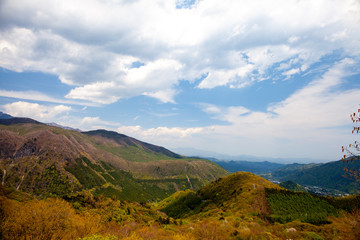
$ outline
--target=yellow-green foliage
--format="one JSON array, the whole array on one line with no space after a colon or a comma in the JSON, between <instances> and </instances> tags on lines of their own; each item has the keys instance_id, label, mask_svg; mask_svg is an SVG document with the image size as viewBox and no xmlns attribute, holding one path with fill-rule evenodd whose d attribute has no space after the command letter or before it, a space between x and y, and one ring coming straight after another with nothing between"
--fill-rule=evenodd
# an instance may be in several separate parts
<instances>
[{"instance_id":1,"label":"yellow-green foliage","mask_svg":"<svg viewBox=\"0 0 360 240\"><path fill-rule=\"evenodd\" d=\"M77 239L80 240L114 240L118 239L116 237L112 235L104 236L96 234L95 235L89 236L82 238Z\"/></svg>"},{"instance_id":2,"label":"yellow-green foliage","mask_svg":"<svg viewBox=\"0 0 360 240\"><path fill-rule=\"evenodd\" d=\"M272 213L260 210L259 205L266 205L264 186L272 187L273 185L260 179L255 175L244 173L239 173L212 183L203 190L196 192L188 190L177 193L157 204L149 204L114 200L110 198L93 196L90 191L86 191L67 196L66 201L59 199L50 198L43 200L35 200L17 192L15 194L8 190L0 188L0 239L8 240L17 239L37 239L112 240L147 240L151 239L164 240L219 240L260 239L276 240L289 239L313 239L356 240L360 239L360 209L350 212L340 211L339 216L329 216L328 224L316 225L296 220L285 224L268 222L266 216ZM188 207L194 204L195 208L189 210L189 214L174 220L158 210L173 205L176 210L176 203L184 204ZM228 191L232 185L236 189L254 186L248 181L255 181L256 187L234 193ZM223 183L223 196L215 194ZM357 198L345 198L349 201ZM15 196L17 200L9 199ZM201 200L200 196L207 197ZM318 204L314 200L312 204Z\"/></svg>"},{"instance_id":3,"label":"yellow-green foliage","mask_svg":"<svg viewBox=\"0 0 360 240\"><path fill-rule=\"evenodd\" d=\"M206 218L213 215L214 212L220 213L232 212L230 213L245 214L260 214L267 213L268 211L267 203L265 197L265 188L273 188L280 189L280 187L262 178L251 173L239 172L217 180L205 186L195 193L190 191L188 191L177 193L165 200L160 205L162 210L172 217L178 218L192 215L197 218Z\"/></svg>"},{"instance_id":4,"label":"yellow-green foliage","mask_svg":"<svg viewBox=\"0 0 360 240\"><path fill-rule=\"evenodd\" d=\"M100 217L91 215L88 213L80 215L75 213L75 211L68 202L58 199L49 199L39 201L35 200L24 202L19 202L1 197L0 202L2 215L1 234L2 239L16 240L25 239L70 239L75 236L84 236L90 233L98 231L100 222Z\"/></svg>"}]
</instances>

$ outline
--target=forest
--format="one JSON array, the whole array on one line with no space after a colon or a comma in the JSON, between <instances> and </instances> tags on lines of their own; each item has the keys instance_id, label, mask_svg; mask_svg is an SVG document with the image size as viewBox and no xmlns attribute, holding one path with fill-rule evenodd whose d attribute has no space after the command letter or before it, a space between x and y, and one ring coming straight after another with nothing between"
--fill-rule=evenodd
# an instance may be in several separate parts
<instances>
[{"instance_id":1,"label":"forest","mask_svg":"<svg viewBox=\"0 0 360 240\"><path fill-rule=\"evenodd\" d=\"M84 191L62 196L56 196L39 198L23 192L3 187L0 188L1 195L0 200L1 239L11 240L20 239L41 239L45 240L60 239L93 240L140 239L172 239L176 240L185 239L210 239L214 240L229 239L360 239L360 195L355 195L339 198L317 196L306 193L289 191L279 187L253 174L242 172L233 174L213 182L195 192L190 190L178 192L160 202L139 202L119 200L116 196L111 198L100 195L96 196L89 191ZM219 195L219 187L223 191Z\"/></svg>"}]
</instances>

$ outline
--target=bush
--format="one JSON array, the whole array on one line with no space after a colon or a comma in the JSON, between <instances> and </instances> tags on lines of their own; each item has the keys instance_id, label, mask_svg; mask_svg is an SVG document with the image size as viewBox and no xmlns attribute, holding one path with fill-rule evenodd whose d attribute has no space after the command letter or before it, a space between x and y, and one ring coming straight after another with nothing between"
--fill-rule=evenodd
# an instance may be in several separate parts
<instances>
[{"instance_id":1,"label":"bush","mask_svg":"<svg viewBox=\"0 0 360 240\"><path fill-rule=\"evenodd\" d=\"M322 237L317 234L313 232L306 232L304 235L305 239L312 240L324 240Z\"/></svg>"},{"instance_id":2,"label":"bush","mask_svg":"<svg viewBox=\"0 0 360 240\"><path fill-rule=\"evenodd\" d=\"M54 240L55 239L73 239L77 237L85 236L90 233L94 233L99 230L99 223L100 219L90 214L84 215L77 215L71 205L63 200L57 199L50 199L39 201L35 200L26 202L18 202L2 198L0 206L2 207L2 223L0 227L1 233L0 239L8 240L29 239Z\"/></svg>"},{"instance_id":3,"label":"bush","mask_svg":"<svg viewBox=\"0 0 360 240\"><path fill-rule=\"evenodd\" d=\"M91 236L86 237L77 239L80 240L116 240L117 238L115 236L111 235L107 236L97 235L93 235Z\"/></svg>"}]
</instances>

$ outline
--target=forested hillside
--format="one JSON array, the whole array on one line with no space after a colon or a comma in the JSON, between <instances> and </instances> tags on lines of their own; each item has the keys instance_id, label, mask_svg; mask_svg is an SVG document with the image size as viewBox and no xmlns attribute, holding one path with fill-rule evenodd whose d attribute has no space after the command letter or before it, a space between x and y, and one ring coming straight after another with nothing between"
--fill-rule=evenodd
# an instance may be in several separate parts
<instances>
[{"instance_id":1,"label":"forested hillside","mask_svg":"<svg viewBox=\"0 0 360 240\"><path fill-rule=\"evenodd\" d=\"M258 239L336 239L357 240L360 236L360 195L337 198L327 198L305 193L298 193L286 190L262 178L250 173L240 172L217 180L196 191L189 190L178 192L158 203L131 202L118 200L101 196L95 196L88 190L68 195L61 198L48 197L43 199L39 199L22 192L0 187L0 233L1 239L11 240L24 239L66 239L89 240L127 240L164 239L169 240Z\"/></svg>"}]
</instances>

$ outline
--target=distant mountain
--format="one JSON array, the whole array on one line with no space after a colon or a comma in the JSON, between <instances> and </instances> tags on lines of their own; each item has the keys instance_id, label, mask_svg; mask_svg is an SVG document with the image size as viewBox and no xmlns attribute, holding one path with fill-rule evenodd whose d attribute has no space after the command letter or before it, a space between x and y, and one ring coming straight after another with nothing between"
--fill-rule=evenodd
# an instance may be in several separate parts
<instances>
[{"instance_id":1,"label":"distant mountain","mask_svg":"<svg viewBox=\"0 0 360 240\"><path fill-rule=\"evenodd\" d=\"M270 162L266 161L262 162L239 161L222 161L210 159L211 160L228 171L233 173L234 172L242 171L251 172L255 174L261 174L270 173L285 166L285 164L275 163Z\"/></svg>"},{"instance_id":2,"label":"distant mountain","mask_svg":"<svg viewBox=\"0 0 360 240\"><path fill-rule=\"evenodd\" d=\"M274 177L280 181L286 181L290 180L304 186L305 185L321 187L330 189L334 189L342 191L346 193L357 193L360 189L360 184L350 178L345 176L346 174L345 168L349 166L349 169L360 169L360 162L357 161L346 163L339 161L330 162L322 164L311 164L305 165L299 164L289 165L272 173L272 177Z\"/></svg>"},{"instance_id":3,"label":"distant mountain","mask_svg":"<svg viewBox=\"0 0 360 240\"><path fill-rule=\"evenodd\" d=\"M357 193L360 189L360 184L349 178L345 177L345 172L344 168L348 166L352 169L360 169L360 165L359 161L355 161L352 163L343 163L342 161L338 161L323 163L299 164L301 163L286 164L274 163L265 161L263 162L239 161L220 161L216 159L209 159L230 172L246 171L263 176L267 179L276 182L286 182L290 181L301 185L297 186L290 186L289 184L282 186L288 189L293 190L300 191L300 187L307 187L309 191L321 195L335 195L349 193Z\"/></svg>"},{"instance_id":4,"label":"distant mountain","mask_svg":"<svg viewBox=\"0 0 360 240\"><path fill-rule=\"evenodd\" d=\"M318 159L302 158L281 158L267 157L247 155L228 155L210 151L206 151L193 148L175 148L174 150L179 153L186 156L194 156L207 159L215 159L218 161L234 161L257 162L268 162L284 164L298 163L305 163L324 162L325 160Z\"/></svg>"},{"instance_id":5,"label":"distant mountain","mask_svg":"<svg viewBox=\"0 0 360 240\"><path fill-rule=\"evenodd\" d=\"M143 142L115 132L101 130L86 132L75 131L47 125L28 118L0 119L0 178L4 185L29 192L38 195L52 195L63 196L75 191L86 189L98 195L114 196L120 199L142 201L161 199L179 190L190 189L198 189L203 185L228 174L225 170L208 160L183 157L162 147Z\"/></svg>"},{"instance_id":6,"label":"distant mountain","mask_svg":"<svg viewBox=\"0 0 360 240\"><path fill-rule=\"evenodd\" d=\"M298 184L292 181L284 181L286 182L281 182L279 185L282 187L292 191L301 192L307 192L307 190L305 188Z\"/></svg>"},{"instance_id":7,"label":"distant mountain","mask_svg":"<svg viewBox=\"0 0 360 240\"><path fill-rule=\"evenodd\" d=\"M0 111L0 119L8 119L13 118L11 115L4 113Z\"/></svg>"},{"instance_id":8,"label":"distant mountain","mask_svg":"<svg viewBox=\"0 0 360 240\"><path fill-rule=\"evenodd\" d=\"M278 180L282 180L282 178L291 174L308 169L318 166L322 165L324 163L314 164L316 163L304 164L295 163L291 164L288 164L281 167L272 172L272 178Z\"/></svg>"},{"instance_id":9,"label":"distant mountain","mask_svg":"<svg viewBox=\"0 0 360 240\"><path fill-rule=\"evenodd\" d=\"M65 126L52 122L53 123L45 123L50 126L58 127L69 130L82 131L79 129L77 129Z\"/></svg>"},{"instance_id":10,"label":"distant mountain","mask_svg":"<svg viewBox=\"0 0 360 240\"><path fill-rule=\"evenodd\" d=\"M20 124L24 124L28 123L33 124L44 124L30 118L16 118L18 117L14 118L13 117L11 118L0 119L0 124L3 125L7 125Z\"/></svg>"}]
</instances>

